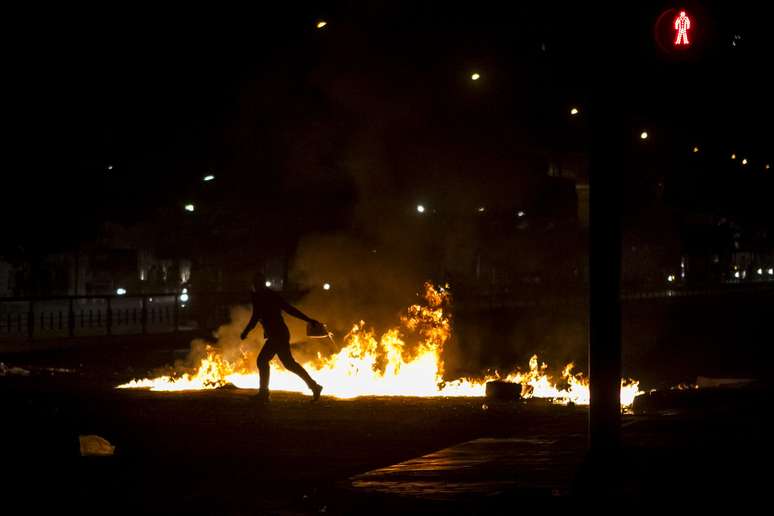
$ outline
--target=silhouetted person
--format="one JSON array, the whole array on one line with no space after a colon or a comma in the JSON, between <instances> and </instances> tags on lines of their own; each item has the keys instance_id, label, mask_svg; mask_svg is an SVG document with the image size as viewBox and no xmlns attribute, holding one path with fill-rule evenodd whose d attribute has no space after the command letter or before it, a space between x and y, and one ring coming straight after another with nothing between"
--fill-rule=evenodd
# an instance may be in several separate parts
<instances>
[{"instance_id":1,"label":"silhouetted person","mask_svg":"<svg viewBox=\"0 0 774 516\"><path fill-rule=\"evenodd\" d=\"M318 321L310 318L287 302L278 294L265 286L266 278L260 273L254 276L252 300L253 310L251 318L241 335L243 341L260 320L263 327L266 341L257 358L257 363L259 372L260 386L258 396L261 401L268 401L269 395L270 361L274 356L278 355L284 367L302 378L313 394L313 400L318 400L323 387L316 383L302 366L292 358L290 346L290 334L282 316L283 311L308 323L319 325Z\"/></svg>"}]
</instances>

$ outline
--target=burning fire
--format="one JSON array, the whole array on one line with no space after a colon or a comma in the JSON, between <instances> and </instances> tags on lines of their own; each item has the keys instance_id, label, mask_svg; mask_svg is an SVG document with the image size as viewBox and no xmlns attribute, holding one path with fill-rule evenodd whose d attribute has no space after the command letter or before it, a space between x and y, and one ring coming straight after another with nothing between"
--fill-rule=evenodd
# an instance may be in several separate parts
<instances>
[{"instance_id":1,"label":"burning fire","mask_svg":"<svg viewBox=\"0 0 774 516\"><path fill-rule=\"evenodd\" d=\"M352 398L360 396L452 396L483 397L487 381L501 380L522 384L522 397L549 398L556 403L585 405L589 403L588 379L581 373L573 373L574 363L566 364L558 381L548 374L548 366L533 355L529 362L529 371L518 371L505 375L495 373L479 378L463 378L451 381L443 380L443 349L451 334L450 296L448 291L426 283L424 287L424 303L412 305L401 318L401 324L378 336L361 321L344 337L345 345L338 353L325 357L321 356L303 365L317 381L325 387L324 393L338 398ZM216 348L208 346L195 371L132 381L117 388L147 388L154 391L177 391L211 389L230 384L243 389L258 389L258 377L255 364L251 363L245 350L241 349L241 355L233 360L226 360ZM306 386L298 377L272 362L271 390L307 392ZM638 381L624 380L621 385L621 405L628 408L640 392Z\"/></svg>"}]
</instances>

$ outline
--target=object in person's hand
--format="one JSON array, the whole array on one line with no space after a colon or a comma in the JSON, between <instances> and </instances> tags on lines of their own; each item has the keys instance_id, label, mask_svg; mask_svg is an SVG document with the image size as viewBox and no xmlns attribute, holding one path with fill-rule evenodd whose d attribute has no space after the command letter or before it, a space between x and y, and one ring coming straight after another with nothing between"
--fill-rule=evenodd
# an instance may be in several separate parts
<instances>
[{"instance_id":1,"label":"object in person's hand","mask_svg":"<svg viewBox=\"0 0 774 516\"><path fill-rule=\"evenodd\" d=\"M324 324L317 321L312 321L307 324L306 332L308 337L315 338L327 338L330 334Z\"/></svg>"}]
</instances>

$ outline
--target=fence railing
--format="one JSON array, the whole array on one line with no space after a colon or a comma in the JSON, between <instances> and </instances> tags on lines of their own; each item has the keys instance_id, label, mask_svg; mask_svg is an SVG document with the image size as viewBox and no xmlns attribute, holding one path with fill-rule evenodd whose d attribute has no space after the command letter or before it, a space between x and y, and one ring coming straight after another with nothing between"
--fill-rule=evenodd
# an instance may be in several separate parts
<instances>
[{"instance_id":1,"label":"fence railing","mask_svg":"<svg viewBox=\"0 0 774 516\"><path fill-rule=\"evenodd\" d=\"M187 292L186 297L173 293L113 296L79 296L12 298L0 298L0 339L38 339L85 336L153 334L198 330L211 330L228 321L230 308L236 305L249 303L249 294L222 292ZM568 305L585 305L586 292L568 292L563 296L531 295L520 292L494 292L475 294L458 292L459 296L455 296L454 309L461 311L482 311L511 308ZM712 297L736 294L774 294L774 283L756 285L738 285L699 289L677 287L673 289L646 291L622 291L622 301L655 300L675 300L694 297Z\"/></svg>"},{"instance_id":2,"label":"fence railing","mask_svg":"<svg viewBox=\"0 0 774 516\"><path fill-rule=\"evenodd\" d=\"M211 329L228 321L230 306L248 302L244 293L199 293L187 292L184 296L179 293L166 293L135 295L0 298L0 338L25 338L29 339L84 336L148 334Z\"/></svg>"},{"instance_id":3,"label":"fence railing","mask_svg":"<svg viewBox=\"0 0 774 516\"><path fill-rule=\"evenodd\" d=\"M468 310L481 311L512 308L524 308L546 306L558 306L565 305L586 306L588 299L588 291L569 290L561 296L550 293L537 294L534 288L531 292L525 293L519 291L509 292L493 292L464 296L455 296L454 305L458 310ZM752 284L734 284L703 288L692 288L678 285L673 288L645 290L621 290L621 301L628 302L651 300L677 300L687 298L710 298L739 295L774 295L774 282Z\"/></svg>"}]
</instances>

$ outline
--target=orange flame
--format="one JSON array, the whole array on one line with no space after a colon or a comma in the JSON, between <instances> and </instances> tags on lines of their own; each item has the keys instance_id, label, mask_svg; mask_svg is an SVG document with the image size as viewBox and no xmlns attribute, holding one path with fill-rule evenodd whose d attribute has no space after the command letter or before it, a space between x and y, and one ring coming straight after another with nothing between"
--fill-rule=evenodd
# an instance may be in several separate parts
<instances>
[{"instance_id":1,"label":"orange flame","mask_svg":"<svg viewBox=\"0 0 774 516\"><path fill-rule=\"evenodd\" d=\"M573 373L574 363L567 364L562 371L559 384L547 373L548 365L539 364L537 354L530 358L528 371L512 373L504 376L496 373L479 378L467 378L445 381L442 354L445 344L451 336L450 293L427 282L424 286L424 304L411 305L401 319L401 326L389 329L379 337L360 320L344 338L345 346L335 354L302 364L318 382L325 386L325 394L340 398L352 398L360 396L457 396L484 397L486 381L503 380L522 384L522 397L551 398L555 403L585 405L589 403L588 379L581 373ZM258 377L254 365L247 362L247 354L241 349L241 356L232 362L227 360L214 348L208 345L196 371L131 381L117 388L146 388L156 391L173 391L214 389L230 383L239 388L258 389ZM297 376L272 363L271 388L275 390L306 392L306 386ZM624 407L630 406L639 392L639 382L626 380L621 385L621 402Z\"/></svg>"}]
</instances>

